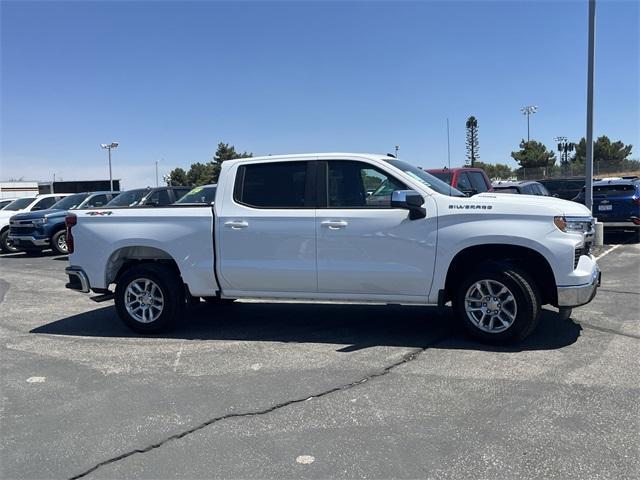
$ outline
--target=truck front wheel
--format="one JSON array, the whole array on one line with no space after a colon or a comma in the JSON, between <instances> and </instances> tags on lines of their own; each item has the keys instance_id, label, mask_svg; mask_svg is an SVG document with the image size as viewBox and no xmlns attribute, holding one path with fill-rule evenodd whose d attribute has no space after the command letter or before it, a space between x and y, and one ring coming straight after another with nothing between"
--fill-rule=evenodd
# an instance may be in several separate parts
<instances>
[{"instance_id":1,"label":"truck front wheel","mask_svg":"<svg viewBox=\"0 0 640 480\"><path fill-rule=\"evenodd\" d=\"M120 278L116 286L115 295L115 303L118 314L122 320L129 328L138 333L147 334L157 333L166 328L176 319L184 302L183 291L178 275L169 267L165 265L152 263L147 263L134 266L125 272Z\"/></svg>"},{"instance_id":2,"label":"truck front wheel","mask_svg":"<svg viewBox=\"0 0 640 480\"><path fill-rule=\"evenodd\" d=\"M458 286L454 301L454 309L468 331L475 336L490 343L501 343L516 342L524 339L532 332L537 324L540 308L540 302L535 285L526 273L509 265L487 264L482 266L462 280Z\"/></svg>"},{"instance_id":3,"label":"truck front wheel","mask_svg":"<svg viewBox=\"0 0 640 480\"><path fill-rule=\"evenodd\" d=\"M51 244L53 251L61 255L65 255L68 254L68 249L66 239L66 230L60 230L54 234L51 240Z\"/></svg>"}]
</instances>

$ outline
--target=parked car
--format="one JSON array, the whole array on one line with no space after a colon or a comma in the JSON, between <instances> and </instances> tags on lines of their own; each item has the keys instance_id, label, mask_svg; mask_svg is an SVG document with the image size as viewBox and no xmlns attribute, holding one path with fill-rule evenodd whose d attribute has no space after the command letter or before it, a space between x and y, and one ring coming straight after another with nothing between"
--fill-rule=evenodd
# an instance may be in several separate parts
<instances>
[{"instance_id":1,"label":"parked car","mask_svg":"<svg viewBox=\"0 0 640 480\"><path fill-rule=\"evenodd\" d=\"M214 202L217 188L217 184L211 184L207 185L201 186L196 187L191 190L174 203L178 204L205 204L209 205Z\"/></svg>"},{"instance_id":2,"label":"parked car","mask_svg":"<svg viewBox=\"0 0 640 480\"><path fill-rule=\"evenodd\" d=\"M497 193L506 193L543 196L550 196L550 194L546 188L540 183L536 181L499 181L493 183L493 191Z\"/></svg>"},{"instance_id":3,"label":"parked car","mask_svg":"<svg viewBox=\"0 0 640 480\"><path fill-rule=\"evenodd\" d=\"M67 254L65 218L69 210L94 208L104 206L111 200L117 197L120 192L89 192L70 195L57 202L49 209L20 213L11 217L8 239L13 248L22 251L39 251L49 248L60 254Z\"/></svg>"},{"instance_id":4,"label":"parked car","mask_svg":"<svg viewBox=\"0 0 640 480\"><path fill-rule=\"evenodd\" d=\"M490 180L482 168L470 167L452 168L450 169L446 168L440 169L428 169L427 172L464 193L468 196L470 196L492 190L492 185Z\"/></svg>"},{"instance_id":5,"label":"parked car","mask_svg":"<svg viewBox=\"0 0 640 480\"><path fill-rule=\"evenodd\" d=\"M6 253L9 252L17 252L18 250L10 244L8 239L10 218L17 213L44 210L49 208L58 201L63 198L71 194L44 194L36 197L24 197L15 200L0 211L0 252Z\"/></svg>"},{"instance_id":6,"label":"parked car","mask_svg":"<svg viewBox=\"0 0 640 480\"><path fill-rule=\"evenodd\" d=\"M4 209L4 207L5 207L17 199L15 198L9 198L11 199L6 199L0 200L0 210Z\"/></svg>"},{"instance_id":7,"label":"parked car","mask_svg":"<svg viewBox=\"0 0 640 480\"><path fill-rule=\"evenodd\" d=\"M556 197L567 200L572 200L579 194L585 183L584 177L576 177L572 178L562 178L542 179L537 181L546 188L550 195Z\"/></svg>"},{"instance_id":8,"label":"parked car","mask_svg":"<svg viewBox=\"0 0 640 480\"><path fill-rule=\"evenodd\" d=\"M191 187L180 187L163 187L135 189L123 192L116 198L106 205L110 208L122 208L148 206L160 207L169 205L173 203L190 191Z\"/></svg>"},{"instance_id":9,"label":"parked car","mask_svg":"<svg viewBox=\"0 0 640 480\"><path fill-rule=\"evenodd\" d=\"M601 277L596 261L589 251L593 236L593 219L588 209L578 203L547 197L532 202L530 198L486 193L469 198L433 176L404 161L377 155L355 154L310 154L227 160L222 165L214 206L174 206L160 209L105 209L70 214L67 218L69 252L68 289L99 293L102 301L114 297L118 315L131 329L143 333L158 332L181 317L180 310L198 296L212 302L242 298L300 299L443 305L451 301L458 316L470 331L484 340L497 342L518 341L533 332L543 303L560 307L561 316L568 317L572 308L592 301ZM386 203L371 203L365 187L365 178L378 175L397 187Z\"/></svg>"},{"instance_id":10,"label":"parked car","mask_svg":"<svg viewBox=\"0 0 640 480\"><path fill-rule=\"evenodd\" d=\"M595 181L593 185L593 216L607 228L626 228L640 230L640 177L629 177L616 179ZM577 202L585 204L585 187L574 199Z\"/></svg>"}]
</instances>

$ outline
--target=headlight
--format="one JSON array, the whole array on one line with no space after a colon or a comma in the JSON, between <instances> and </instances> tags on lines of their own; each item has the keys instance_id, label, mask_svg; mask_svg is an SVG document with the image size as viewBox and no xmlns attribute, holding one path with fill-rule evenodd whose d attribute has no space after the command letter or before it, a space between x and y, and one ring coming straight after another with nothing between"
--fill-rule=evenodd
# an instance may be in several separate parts
<instances>
[{"instance_id":1,"label":"headlight","mask_svg":"<svg viewBox=\"0 0 640 480\"><path fill-rule=\"evenodd\" d=\"M589 233L592 229L592 218L567 217L561 216L555 216L554 219L554 223L558 229L566 233L577 233L584 234Z\"/></svg>"},{"instance_id":2,"label":"headlight","mask_svg":"<svg viewBox=\"0 0 640 480\"><path fill-rule=\"evenodd\" d=\"M37 226L38 225L42 225L46 223L47 222L47 218L45 217L41 218L37 218L32 221L33 224Z\"/></svg>"}]
</instances>

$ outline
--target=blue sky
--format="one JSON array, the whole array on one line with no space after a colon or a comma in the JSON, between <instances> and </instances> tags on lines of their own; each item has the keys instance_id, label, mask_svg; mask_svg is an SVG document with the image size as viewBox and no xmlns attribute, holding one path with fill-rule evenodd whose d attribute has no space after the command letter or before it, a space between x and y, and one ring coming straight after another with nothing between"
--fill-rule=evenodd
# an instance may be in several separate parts
<instances>
[{"instance_id":1,"label":"blue sky","mask_svg":"<svg viewBox=\"0 0 640 480\"><path fill-rule=\"evenodd\" d=\"M258 154L328 151L391 152L398 143L401 157L424 167L442 167L447 160L446 117L451 123L452 166L464 163L464 120L471 114L479 119L480 159L487 162L512 163L509 154L526 134L526 122L519 108L532 103L540 108L531 120L532 138L553 147L558 134L577 140L585 131L587 1L314 2L125 2L61 2L3 1L1 5L2 74L1 179L16 178L49 180L54 173L65 180L108 177L106 154L98 144L118 140L121 146L114 152L114 176L127 188L155 184L154 162L160 159L160 172L210 159L219 140ZM595 133L634 144L633 158L640 157L639 86L639 2L599 1L597 11Z\"/></svg>"}]
</instances>

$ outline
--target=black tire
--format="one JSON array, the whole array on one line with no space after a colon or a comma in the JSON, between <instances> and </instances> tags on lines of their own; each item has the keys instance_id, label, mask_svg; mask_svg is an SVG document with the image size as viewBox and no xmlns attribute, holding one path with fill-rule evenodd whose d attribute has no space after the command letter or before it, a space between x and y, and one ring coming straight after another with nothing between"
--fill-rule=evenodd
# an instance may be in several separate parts
<instances>
[{"instance_id":1,"label":"black tire","mask_svg":"<svg viewBox=\"0 0 640 480\"><path fill-rule=\"evenodd\" d=\"M535 284L526 273L512 266L505 264L488 263L481 266L462 280L457 286L453 306L457 316L472 335L488 343L501 344L518 342L526 338L536 327L540 311L540 301ZM479 297L468 304L470 308L475 308L481 311L468 313L466 309L467 304L466 297L469 292L480 292L475 286L479 284L483 285L482 290L487 293L495 292L498 283L508 289L508 293L489 298L489 303L483 303L485 297ZM500 312L498 316L486 313L487 309L503 307L489 312ZM480 316L485 321L474 321L470 318L475 315ZM489 281L489 286L493 286L492 290L486 291L486 283L479 283L483 281ZM489 331L491 323L495 326L493 331ZM504 323L500 318L504 319L509 325L505 327ZM514 314L510 318L507 314ZM498 299L495 303L491 301Z\"/></svg>"},{"instance_id":2,"label":"black tire","mask_svg":"<svg viewBox=\"0 0 640 480\"><path fill-rule=\"evenodd\" d=\"M51 247L53 251L61 255L68 255L68 250L66 242L66 230L60 230L52 236L51 243Z\"/></svg>"},{"instance_id":3,"label":"black tire","mask_svg":"<svg viewBox=\"0 0 640 480\"><path fill-rule=\"evenodd\" d=\"M202 298L207 304L218 305L227 305L231 304L235 302L235 299L231 299L216 297L202 297Z\"/></svg>"},{"instance_id":4,"label":"black tire","mask_svg":"<svg viewBox=\"0 0 640 480\"><path fill-rule=\"evenodd\" d=\"M11 245L8 238L9 230L8 228L0 233L0 251L3 253L15 253L20 251L19 249Z\"/></svg>"},{"instance_id":5,"label":"black tire","mask_svg":"<svg viewBox=\"0 0 640 480\"><path fill-rule=\"evenodd\" d=\"M157 333L168 328L178 317L185 303L184 292L184 286L175 270L165 265L154 263L144 263L133 266L124 273L117 282L115 293L115 301L116 309L120 318L129 328L138 333L145 334ZM143 282L148 279L160 290L162 299L162 307L158 313L158 306L150 306L153 300L147 299L146 311L152 314L144 314L145 306L138 312L138 316L144 316L149 320L145 323L128 311L135 310L146 303L136 302L132 303L139 306L127 308L127 300L132 301L133 295L128 290L129 286L136 281ZM157 295L157 290L153 290Z\"/></svg>"}]
</instances>

